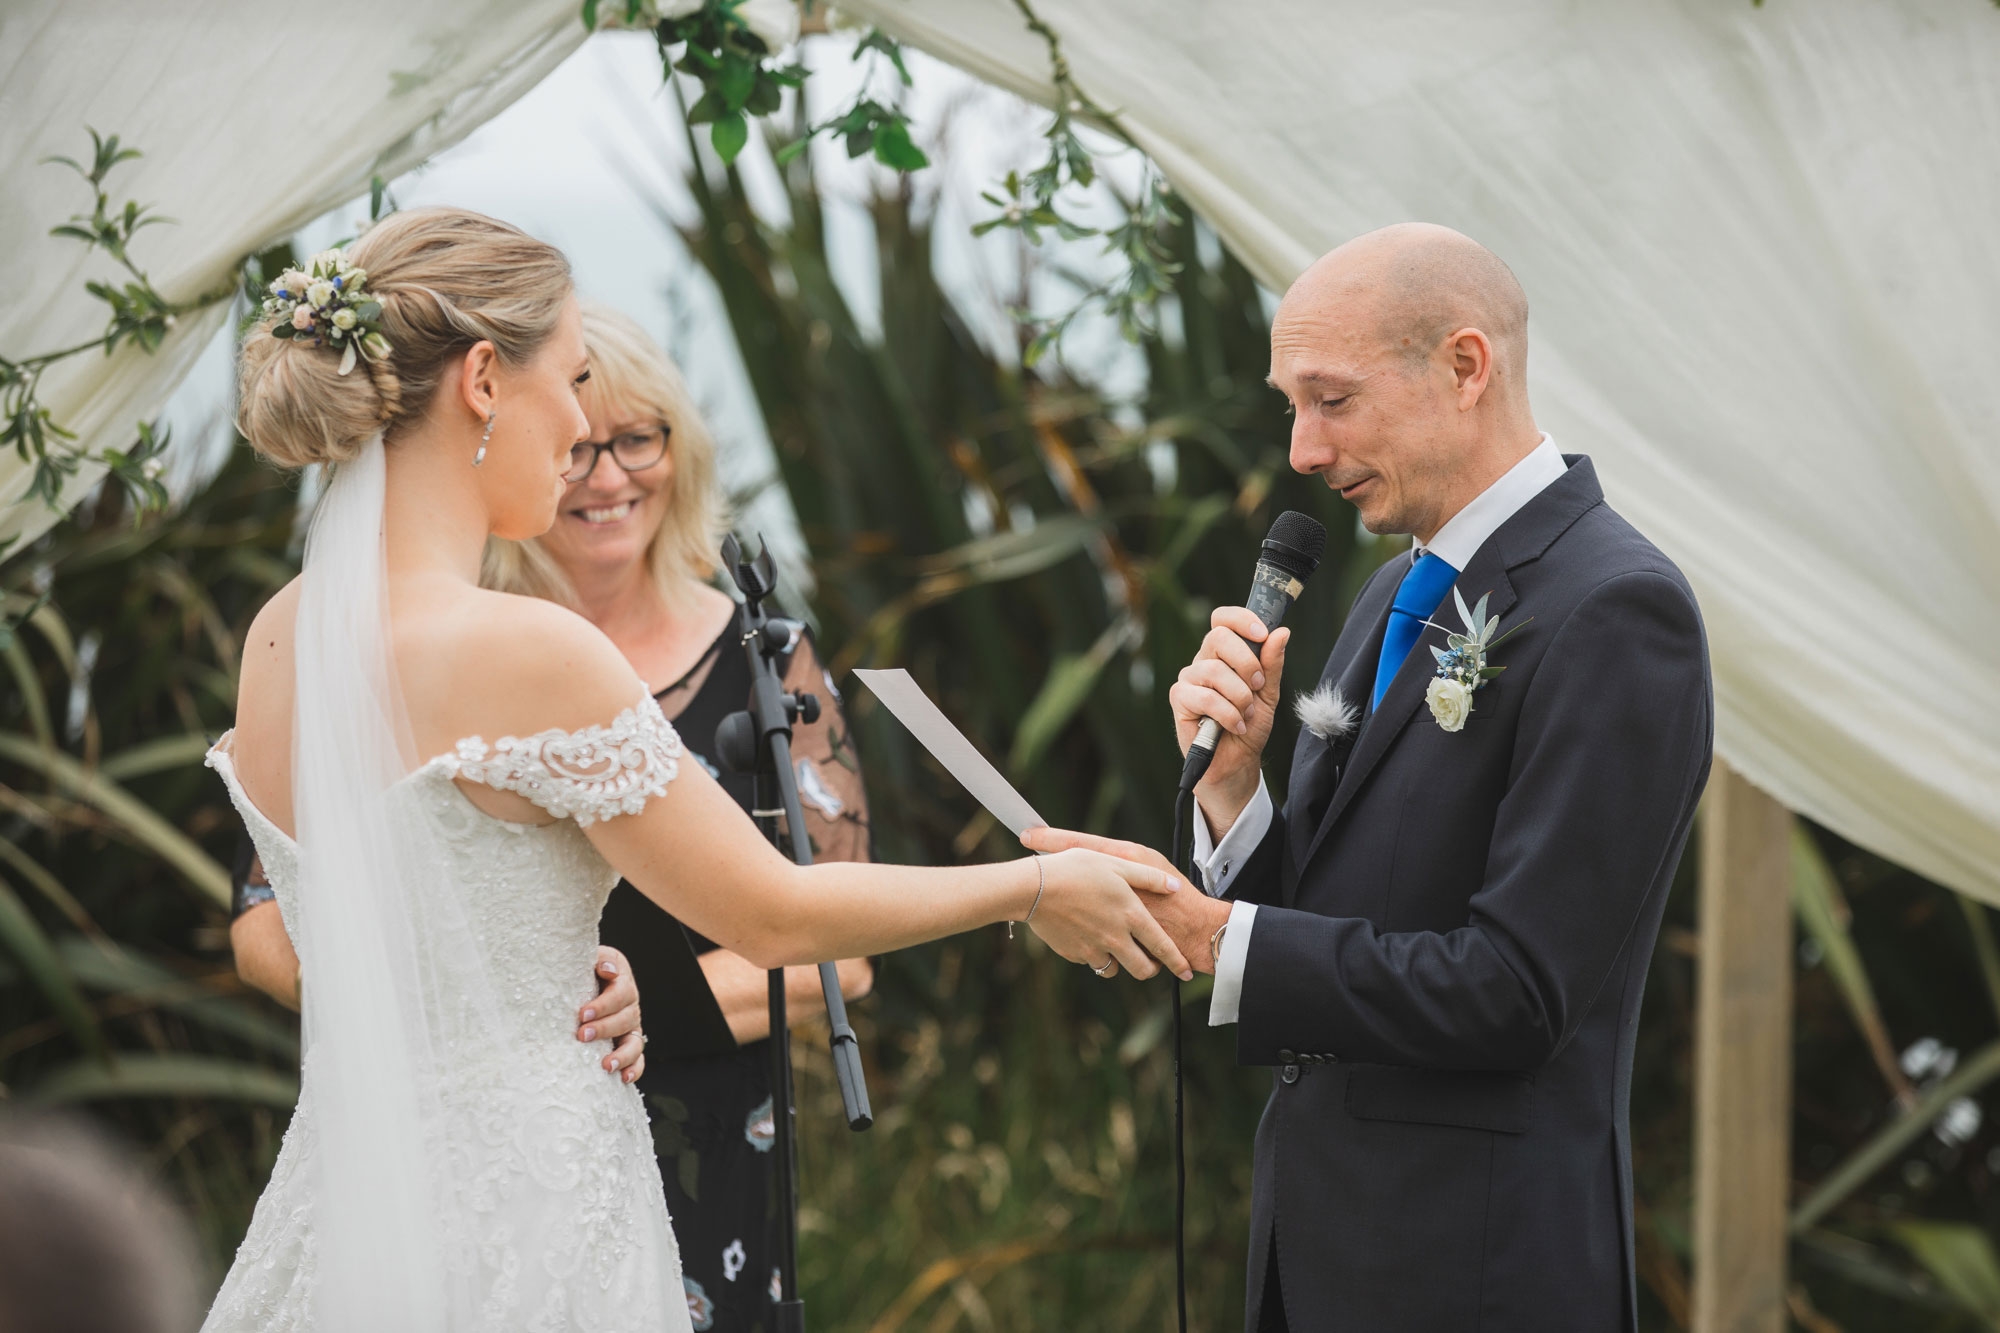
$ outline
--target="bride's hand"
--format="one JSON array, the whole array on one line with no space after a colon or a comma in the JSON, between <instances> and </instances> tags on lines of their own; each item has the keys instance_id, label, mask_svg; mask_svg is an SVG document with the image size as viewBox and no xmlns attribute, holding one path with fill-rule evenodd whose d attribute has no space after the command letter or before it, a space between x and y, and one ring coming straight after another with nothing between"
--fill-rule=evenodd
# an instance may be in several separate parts
<instances>
[{"instance_id":1,"label":"bride's hand","mask_svg":"<svg viewBox=\"0 0 2000 1333\"><path fill-rule=\"evenodd\" d=\"M1150 978L1162 965L1185 980L1193 975L1184 957L1138 897L1137 892L1165 895L1185 889L1185 882L1171 871L1078 848L1041 857L1046 882L1040 905L1031 912L1030 926L1058 955L1101 972L1112 962L1135 977Z\"/></svg>"}]
</instances>

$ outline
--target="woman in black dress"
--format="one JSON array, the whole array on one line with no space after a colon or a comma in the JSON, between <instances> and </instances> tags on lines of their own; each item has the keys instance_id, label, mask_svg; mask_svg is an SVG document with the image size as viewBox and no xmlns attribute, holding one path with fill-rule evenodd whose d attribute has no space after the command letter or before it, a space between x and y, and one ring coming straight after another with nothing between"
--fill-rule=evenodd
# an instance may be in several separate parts
<instances>
[{"instance_id":1,"label":"woman in black dress","mask_svg":"<svg viewBox=\"0 0 2000 1333\"><path fill-rule=\"evenodd\" d=\"M529 543L492 543L484 581L491 587L550 598L576 608L609 636L648 683L694 759L710 769L747 810L752 806L751 778L719 773L713 756L715 728L723 716L746 706L750 687L748 664L736 634L736 603L709 583L726 526L710 440L673 363L632 320L586 302L583 323L592 371L582 399L599 453L590 475L569 487L552 530ZM776 1206L766 973L684 927L623 882L605 906L599 938L627 956L644 1006L656 1016L639 1085L646 1099L697 1333L769 1333L773 1298ZM832 683L806 638L785 662L786 687L819 695L821 719L795 729L792 747L805 817L817 860L869 860L868 821L859 768ZM788 1012L802 1020L824 1013L816 968L788 969ZM841 962L842 991L850 1000L867 993L873 975L867 959Z\"/></svg>"}]
</instances>

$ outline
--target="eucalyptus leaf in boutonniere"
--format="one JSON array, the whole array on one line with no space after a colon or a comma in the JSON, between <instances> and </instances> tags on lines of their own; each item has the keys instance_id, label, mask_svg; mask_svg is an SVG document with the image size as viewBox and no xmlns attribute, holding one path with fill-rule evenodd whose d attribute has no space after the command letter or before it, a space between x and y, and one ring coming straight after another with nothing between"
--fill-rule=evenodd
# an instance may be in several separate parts
<instances>
[{"instance_id":1,"label":"eucalyptus leaf in boutonniere","mask_svg":"<svg viewBox=\"0 0 2000 1333\"><path fill-rule=\"evenodd\" d=\"M1522 622L1504 634L1499 634L1500 619L1486 615L1490 594L1483 595L1475 607L1469 609L1455 586L1452 590L1456 608L1465 626L1465 633L1447 633L1447 648L1430 648L1438 662L1436 674L1427 687L1426 701L1433 717L1447 733L1461 730L1473 709L1473 695L1507 668L1488 664L1488 654L1532 620Z\"/></svg>"}]
</instances>

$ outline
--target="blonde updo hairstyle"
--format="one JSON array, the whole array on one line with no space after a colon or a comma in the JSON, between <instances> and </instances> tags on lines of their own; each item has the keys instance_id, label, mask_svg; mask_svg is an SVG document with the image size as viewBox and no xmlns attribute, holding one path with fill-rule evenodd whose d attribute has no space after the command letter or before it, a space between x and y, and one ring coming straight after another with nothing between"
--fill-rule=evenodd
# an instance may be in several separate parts
<instances>
[{"instance_id":1,"label":"blonde updo hairstyle","mask_svg":"<svg viewBox=\"0 0 2000 1333\"><path fill-rule=\"evenodd\" d=\"M425 208L395 213L379 222L346 251L349 262L366 271L368 294L382 305L381 330L393 348L388 359L360 361L342 377L338 350L274 336L270 321L259 321L241 349L239 427L258 453L285 468L348 461L379 431L391 439L427 413L439 385L463 353L479 341L491 341L503 362L517 367L531 360L555 328L573 286L569 264L560 251L504 222L461 208Z\"/></svg>"},{"instance_id":2,"label":"blonde updo hairstyle","mask_svg":"<svg viewBox=\"0 0 2000 1333\"><path fill-rule=\"evenodd\" d=\"M640 416L668 427L667 450L674 467L665 513L643 556L651 581L673 609L683 609L688 581L703 582L715 573L720 541L729 532L730 514L718 479L715 444L674 361L635 320L603 304L581 301L582 326L591 374L581 393L585 411L600 417ZM540 597L582 612L572 581L539 537L515 542L497 537L487 540L481 583L490 589Z\"/></svg>"}]
</instances>

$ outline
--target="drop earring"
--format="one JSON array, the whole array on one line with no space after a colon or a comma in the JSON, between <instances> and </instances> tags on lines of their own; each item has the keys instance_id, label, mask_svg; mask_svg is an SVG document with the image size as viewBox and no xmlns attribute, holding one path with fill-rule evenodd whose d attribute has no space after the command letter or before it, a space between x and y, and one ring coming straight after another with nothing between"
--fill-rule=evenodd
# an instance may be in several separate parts
<instances>
[{"instance_id":1,"label":"drop earring","mask_svg":"<svg viewBox=\"0 0 2000 1333\"><path fill-rule=\"evenodd\" d=\"M496 418L496 414L489 414L481 439L479 447L473 460L473 466L478 467L483 461L487 452L487 446L491 436Z\"/></svg>"}]
</instances>

